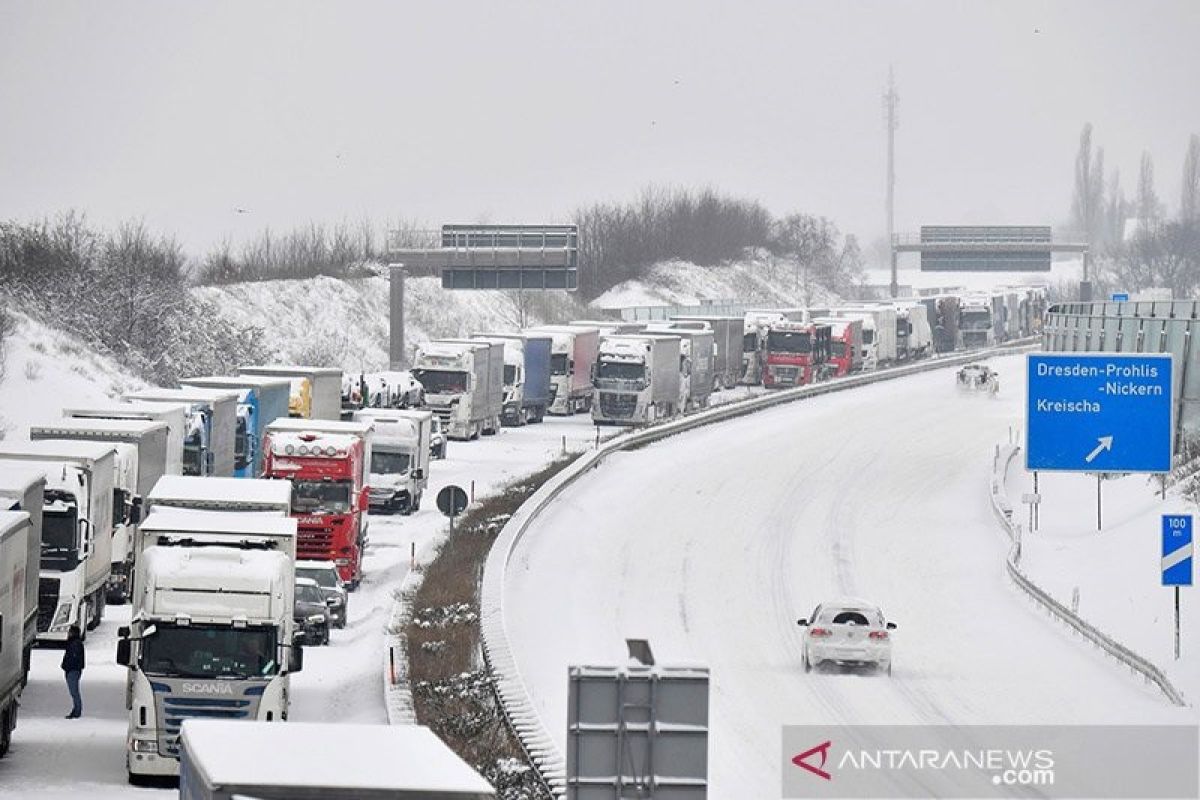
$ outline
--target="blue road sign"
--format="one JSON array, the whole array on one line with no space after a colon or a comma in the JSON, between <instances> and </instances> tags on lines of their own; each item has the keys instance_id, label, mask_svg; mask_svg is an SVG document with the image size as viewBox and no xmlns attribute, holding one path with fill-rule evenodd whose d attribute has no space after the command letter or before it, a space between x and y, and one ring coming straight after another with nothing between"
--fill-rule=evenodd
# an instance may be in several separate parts
<instances>
[{"instance_id":1,"label":"blue road sign","mask_svg":"<svg viewBox=\"0 0 1200 800\"><path fill-rule=\"evenodd\" d=\"M1162 515L1162 586L1191 586L1193 582L1193 557L1194 553L1192 515Z\"/></svg>"},{"instance_id":2,"label":"blue road sign","mask_svg":"<svg viewBox=\"0 0 1200 800\"><path fill-rule=\"evenodd\" d=\"M1129 293L1111 293L1111 302L1128 302L1130 298Z\"/></svg>"},{"instance_id":3,"label":"blue road sign","mask_svg":"<svg viewBox=\"0 0 1200 800\"><path fill-rule=\"evenodd\" d=\"M1082 472L1163 473L1170 471L1173 439L1172 362L1169 354L1033 353L1027 357L1026 469L1034 470Z\"/></svg>"}]
</instances>

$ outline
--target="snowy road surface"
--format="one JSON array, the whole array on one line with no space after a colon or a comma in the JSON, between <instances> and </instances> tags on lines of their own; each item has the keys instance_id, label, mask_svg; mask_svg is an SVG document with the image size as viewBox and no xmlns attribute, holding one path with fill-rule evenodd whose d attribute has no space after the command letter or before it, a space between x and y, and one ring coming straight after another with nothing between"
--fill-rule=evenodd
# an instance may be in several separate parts
<instances>
[{"instance_id":1,"label":"snowy road surface","mask_svg":"<svg viewBox=\"0 0 1200 800\"><path fill-rule=\"evenodd\" d=\"M391 595L408 570L412 545L420 550L447 522L435 508L436 491L453 482L470 491L473 480L477 497L492 492L501 484L533 472L562 452L564 436L567 449L580 450L594 442L595 430L586 414L570 418L548 417L544 424L503 431L475 442L449 442L448 459L431 462L430 481L419 512L410 517L372 516L363 584L350 597L350 621L346 629L333 631L332 646L305 649L305 668L292 682L291 719L310 721L386 723L382 684L383 630L390 611ZM59 664L62 650L35 650L30 683L25 692L11 751L0 763L0 796L54 798L173 797L178 792L127 786L124 762L124 742L127 720L124 704L125 670L115 664L116 628L129 622L128 606L109 608L102 626L89 634L86 644L88 665L83 678L85 717L72 721L62 719L70 705ZM614 435L619 429L605 429L604 436Z\"/></svg>"},{"instance_id":2,"label":"snowy road surface","mask_svg":"<svg viewBox=\"0 0 1200 800\"><path fill-rule=\"evenodd\" d=\"M712 668L709 794L716 800L779 797L781 725L829 723L1142 723L1195 721L1195 709L1181 710L1044 616L1008 582L1002 565L1007 548L987 501L993 447L1021 422L1023 363L1021 356L992 360L1002 376L999 398L957 393L951 368L804 401L675 437L631 453L616 454L557 501L516 548L504 592L505 618L517 663L547 730L565 754L567 665L625 663L624 638L649 638L659 663L704 662ZM875 599L896 623L893 677L802 673L798 619L827 597L847 594Z\"/></svg>"}]
</instances>

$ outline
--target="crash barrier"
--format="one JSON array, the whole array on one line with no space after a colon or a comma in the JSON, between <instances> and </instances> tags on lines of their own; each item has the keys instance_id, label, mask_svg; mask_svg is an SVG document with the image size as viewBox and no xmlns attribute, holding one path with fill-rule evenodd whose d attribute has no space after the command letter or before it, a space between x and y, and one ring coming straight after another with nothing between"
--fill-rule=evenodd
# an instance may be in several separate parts
<instances>
[{"instance_id":1,"label":"crash barrier","mask_svg":"<svg viewBox=\"0 0 1200 800\"><path fill-rule=\"evenodd\" d=\"M1020 451L1020 445L1007 444L996 448L990 490L992 509L1012 545L1006 560L1006 570L1011 579L1037 604L1108 654L1157 686L1171 703L1180 706L1188 705L1182 695L1157 666L1105 634L1053 598L1020 570L1021 538L1020 525L1013 520L1014 510L1005 490L1007 475L1012 462Z\"/></svg>"},{"instance_id":2,"label":"crash barrier","mask_svg":"<svg viewBox=\"0 0 1200 800\"><path fill-rule=\"evenodd\" d=\"M503 615L503 592L506 570L515 548L537 517L584 474L615 453L636 449L677 434L797 401L1001 355L1030 351L1040 347L1035 338L1012 341L1004 346L926 359L917 363L849 376L826 382L773 392L720 406L624 434L604 442L549 480L508 520L491 549L485 565L481 595L481 627L484 657L503 713L531 764L537 769L547 790L557 797L566 796L565 759L547 731L525 688L507 635Z\"/></svg>"}]
</instances>

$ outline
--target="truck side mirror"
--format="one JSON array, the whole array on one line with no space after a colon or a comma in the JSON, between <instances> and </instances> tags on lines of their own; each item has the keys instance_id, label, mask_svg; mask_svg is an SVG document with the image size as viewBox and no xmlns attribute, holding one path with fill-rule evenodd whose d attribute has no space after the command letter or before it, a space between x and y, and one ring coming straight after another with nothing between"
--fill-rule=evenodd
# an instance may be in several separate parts
<instances>
[{"instance_id":1,"label":"truck side mirror","mask_svg":"<svg viewBox=\"0 0 1200 800\"><path fill-rule=\"evenodd\" d=\"M806 627L808 624L808 620L804 618L802 618L797 621L798 626Z\"/></svg>"},{"instance_id":2,"label":"truck side mirror","mask_svg":"<svg viewBox=\"0 0 1200 800\"><path fill-rule=\"evenodd\" d=\"M139 497L133 497L129 513L129 523L135 525L139 524L141 520L141 514L143 502L143 498Z\"/></svg>"},{"instance_id":3,"label":"truck side mirror","mask_svg":"<svg viewBox=\"0 0 1200 800\"><path fill-rule=\"evenodd\" d=\"M416 480L420 480L424 479L424 471L418 468L413 470L412 477Z\"/></svg>"},{"instance_id":4,"label":"truck side mirror","mask_svg":"<svg viewBox=\"0 0 1200 800\"><path fill-rule=\"evenodd\" d=\"M129 667L131 660L131 643L128 637L128 628L122 628L126 633L117 641L116 662L119 665Z\"/></svg>"}]
</instances>

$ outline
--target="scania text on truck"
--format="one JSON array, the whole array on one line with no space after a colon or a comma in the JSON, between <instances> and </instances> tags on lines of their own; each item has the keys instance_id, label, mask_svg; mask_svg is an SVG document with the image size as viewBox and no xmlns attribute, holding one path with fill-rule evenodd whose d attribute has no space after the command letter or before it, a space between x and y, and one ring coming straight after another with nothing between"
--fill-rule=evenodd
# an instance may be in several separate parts
<instances>
[{"instance_id":1,"label":"scania text on truck","mask_svg":"<svg viewBox=\"0 0 1200 800\"><path fill-rule=\"evenodd\" d=\"M148 546L139 554L131 625L119 629L116 663L128 667L126 693L129 720L126 744L126 765L130 781L178 774L179 729L185 719L198 717L237 720L285 721L288 715L290 674L299 670L303 659L293 620L296 549L296 520L268 515L157 509L146 518L141 529Z\"/></svg>"},{"instance_id":2,"label":"scania text on truck","mask_svg":"<svg viewBox=\"0 0 1200 800\"><path fill-rule=\"evenodd\" d=\"M44 488L46 483L44 472L34 465L0 460L0 511L20 511L29 514L31 524L26 555L23 609L23 672L27 679L31 661L31 653L37 638L37 629L39 590L38 576L40 568Z\"/></svg>"},{"instance_id":3,"label":"scania text on truck","mask_svg":"<svg viewBox=\"0 0 1200 800\"><path fill-rule=\"evenodd\" d=\"M29 433L30 439L69 439L95 441L114 445L115 451L114 467L113 534L110 557L112 564L106 590L106 603L121 604L128 599L134 559L136 532L141 516L144 499L164 474L169 433L165 423L150 420L65 419L52 424L31 426Z\"/></svg>"},{"instance_id":4,"label":"scania text on truck","mask_svg":"<svg viewBox=\"0 0 1200 800\"><path fill-rule=\"evenodd\" d=\"M593 422L638 425L676 416L680 395L680 368L681 342L679 336L640 334L606 336L601 338L599 355L596 363L594 384L596 397L592 406Z\"/></svg>"},{"instance_id":5,"label":"scania text on truck","mask_svg":"<svg viewBox=\"0 0 1200 800\"><path fill-rule=\"evenodd\" d=\"M25 585L33 577L26 575L26 559L34 533L29 514L21 511L0 511L0 758L7 753L16 724L19 697L25 684L23 633L23 622L25 615Z\"/></svg>"},{"instance_id":6,"label":"scania text on truck","mask_svg":"<svg viewBox=\"0 0 1200 800\"><path fill-rule=\"evenodd\" d=\"M960 319L959 324L964 349L973 349L994 346L995 340L992 299L989 294L976 293L963 296L960 300Z\"/></svg>"},{"instance_id":7,"label":"scania text on truck","mask_svg":"<svg viewBox=\"0 0 1200 800\"><path fill-rule=\"evenodd\" d=\"M490 361L493 345L485 342L437 340L425 343L418 348L412 371L414 377L424 385L427 407L441 420L450 438L465 440L475 439L482 433L495 430L500 426L499 415L503 390L502 381L498 378L493 388ZM499 373L502 378L502 359ZM494 406L495 417L490 416Z\"/></svg>"},{"instance_id":8,"label":"scania text on truck","mask_svg":"<svg viewBox=\"0 0 1200 800\"><path fill-rule=\"evenodd\" d=\"M168 431L167 453L165 465L165 475L181 475L183 470L184 441L190 407L181 403L140 402L132 401L104 403L66 408L62 412L62 418L79 419L122 419L159 421L167 425Z\"/></svg>"},{"instance_id":9,"label":"scania text on truck","mask_svg":"<svg viewBox=\"0 0 1200 800\"><path fill-rule=\"evenodd\" d=\"M860 371L863 365L862 319L822 317L813 319L815 323L828 325L830 329L830 351L829 362L833 376L840 377Z\"/></svg>"},{"instance_id":10,"label":"scania text on truck","mask_svg":"<svg viewBox=\"0 0 1200 800\"><path fill-rule=\"evenodd\" d=\"M555 326L548 325L526 330L531 334L543 334L551 336L551 397L548 412L553 415L569 415L590 411L593 395L592 375L599 348L599 332L598 328L573 325Z\"/></svg>"},{"instance_id":11,"label":"scania text on truck","mask_svg":"<svg viewBox=\"0 0 1200 800\"><path fill-rule=\"evenodd\" d=\"M714 341L713 331L706 329L679 328L675 322L652 322L646 326L646 333L662 333L679 337L681 350L680 363L680 397L678 408L682 411L692 411L708 407L710 396L713 390L713 376L712 372Z\"/></svg>"},{"instance_id":12,"label":"scania text on truck","mask_svg":"<svg viewBox=\"0 0 1200 800\"><path fill-rule=\"evenodd\" d=\"M763 355L763 386L767 388L786 388L810 384L825 377L831 354L831 330L828 324L786 321L769 324L766 329L762 351Z\"/></svg>"},{"instance_id":13,"label":"scania text on truck","mask_svg":"<svg viewBox=\"0 0 1200 800\"><path fill-rule=\"evenodd\" d=\"M298 522L298 553L302 559L332 561L337 565L341 579L352 589L357 588L362 578L363 554L368 533L369 475L372 453L372 423L364 421L302 420L304 419L279 419L268 425L264 448L266 459L264 478L289 480L292 485L292 515Z\"/></svg>"},{"instance_id":14,"label":"scania text on truck","mask_svg":"<svg viewBox=\"0 0 1200 800\"><path fill-rule=\"evenodd\" d=\"M732 317L687 315L671 317L675 328L710 329L714 335L713 364L714 390L728 389L737 385L743 371L742 354L744 327L744 319L740 317Z\"/></svg>"},{"instance_id":15,"label":"scania text on truck","mask_svg":"<svg viewBox=\"0 0 1200 800\"><path fill-rule=\"evenodd\" d=\"M550 400L550 373L551 341L550 336L526 332L521 334L494 333L474 334L472 339L497 343L503 346L503 401L501 415L502 424L506 426L523 426L530 422L542 422Z\"/></svg>"},{"instance_id":16,"label":"scania text on truck","mask_svg":"<svg viewBox=\"0 0 1200 800\"><path fill-rule=\"evenodd\" d=\"M369 503L371 512L410 514L419 509L424 491L427 486L431 454L432 412L425 410L377 409L363 409L355 413L355 420L373 424L374 428L371 450Z\"/></svg>"},{"instance_id":17,"label":"scania text on truck","mask_svg":"<svg viewBox=\"0 0 1200 800\"><path fill-rule=\"evenodd\" d=\"M229 477L233 475L238 396L236 391L221 389L189 388L172 389L153 388L127 393L123 400L156 403L187 404L189 411L184 441L183 475Z\"/></svg>"},{"instance_id":18,"label":"scania text on truck","mask_svg":"<svg viewBox=\"0 0 1200 800\"><path fill-rule=\"evenodd\" d=\"M188 378L180 382L183 387L191 387L232 390L238 392L238 398L233 477L254 478L261 474L263 465L261 442L266 425L276 419L288 416L291 387L289 379L246 375L242 376L212 376Z\"/></svg>"},{"instance_id":19,"label":"scania text on truck","mask_svg":"<svg viewBox=\"0 0 1200 800\"><path fill-rule=\"evenodd\" d=\"M238 375L286 379L290 382L289 416L297 418L335 420L341 419L342 381L342 370L337 368L285 365L244 366L238 369Z\"/></svg>"},{"instance_id":20,"label":"scania text on truck","mask_svg":"<svg viewBox=\"0 0 1200 800\"><path fill-rule=\"evenodd\" d=\"M23 443L0 442L0 461L19 461L42 472L46 480L43 496L41 553L38 586L37 641L65 642L71 625L78 625L85 631L96 627L102 619L105 605L105 590L111 567L115 451L113 446L92 441L42 440Z\"/></svg>"}]
</instances>

